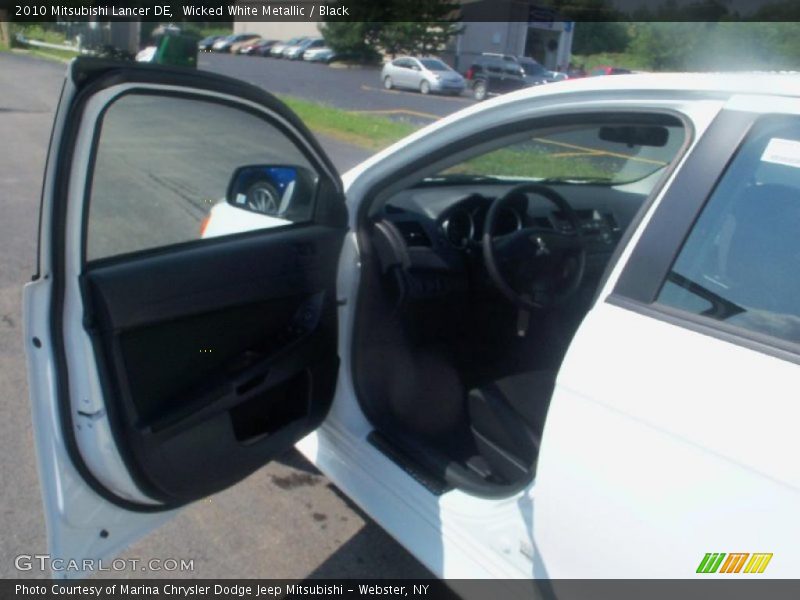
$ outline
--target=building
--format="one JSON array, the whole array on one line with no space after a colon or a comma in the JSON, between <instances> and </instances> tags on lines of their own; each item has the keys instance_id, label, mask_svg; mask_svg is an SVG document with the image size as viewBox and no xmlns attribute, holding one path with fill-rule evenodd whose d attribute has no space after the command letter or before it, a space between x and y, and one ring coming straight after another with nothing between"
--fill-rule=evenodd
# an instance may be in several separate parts
<instances>
[{"instance_id":1,"label":"building","mask_svg":"<svg viewBox=\"0 0 800 600\"><path fill-rule=\"evenodd\" d=\"M489 52L532 57L547 68L554 70L565 70L570 62L574 22L560 20L554 10L536 7L535 0L474 0L462 1L461 14L463 31L453 42L445 55L457 70L465 70L476 56L484 52Z\"/></svg>"}]
</instances>

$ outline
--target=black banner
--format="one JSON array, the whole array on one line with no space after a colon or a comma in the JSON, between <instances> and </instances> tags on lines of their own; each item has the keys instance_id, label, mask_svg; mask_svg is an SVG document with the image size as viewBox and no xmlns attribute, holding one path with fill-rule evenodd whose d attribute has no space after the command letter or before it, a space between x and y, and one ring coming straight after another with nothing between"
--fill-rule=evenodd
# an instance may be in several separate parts
<instances>
[{"instance_id":1,"label":"black banner","mask_svg":"<svg viewBox=\"0 0 800 600\"><path fill-rule=\"evenodd\" d=\"M800 596L800 581L762 580L758 578L730 576L723 579L716 575L710 577L691 580L371 580L169 580L111 580L91 579L77 582L21 580L0 580L0 598L35 598L39 600L89 599L126 600L149 598L236 600L271 600L279 598L322 598L340 600L362 600L378 598L408 598L414 600L484 600L549 599L570 600L708 600L716 597L731 600L794 600Z\"/></svg>"},{"instance_id":2,"label":"black banner","mask_svg":"<svg viewBox=\"0 0 800 600\"><path fill-rule=\"evenodd\" d=\"M146 0L0 0L0 10L5 10L8 20L24 22L137 20L151 22L189 21L208 22L255 21L362 21L376 18L382 21L414 21L420 18L411 9L413 4L398 0ZM794 0L596 0L592 2L561 0L474 0L462 3L457 0L442 0L442 4L452 6L451 18L464 22L588 22L635 21L800 21L800 3Z\"/></svg>"}]
</instances>

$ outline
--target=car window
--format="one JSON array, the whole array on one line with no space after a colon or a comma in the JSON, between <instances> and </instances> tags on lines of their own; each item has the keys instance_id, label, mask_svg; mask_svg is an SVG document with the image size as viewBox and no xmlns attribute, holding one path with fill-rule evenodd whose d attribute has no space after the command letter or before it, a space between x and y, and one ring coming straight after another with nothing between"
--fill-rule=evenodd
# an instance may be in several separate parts
<instances>
[{"instance_id":1,"label":"car window","mask_svg":"<svg viewBox=\"0 0 800 600\"><path fill-rule=\"evenodd\" d=\"M547 73L546 69L541 65L537 63L533 62L526 62L520 63L527 75L536 76L546 75Z\"/></svg>"},{"instance_id":2,"label":"car window","mask_svg":"<svg viewBox=\"0 0 800 600\"><path fill-rule=\"evenodd\" d=\"M446 71L450 69L446 64L439 60L435 59L420 59L420 61L425 68L432 71Z\"/></svg>"},{"instance_id":3,"label":"car window","mask_svg":"<svg viewBox=\"0 0 800 600\"><path fill-rule=\"evenodd\" d=\"M246 229L264 228L306 221L312 219L314 191L307 186L288 188L292 169L314 173L304 155L282 131L260 116L226 104L169 95L127 94L111 104L102 119L92 172L86 238L86 259L91 260L200 239L208 222L223 213L217 205L227 208L227 225L218 218L214 225L220 233L241 231L238 221L247 222ZM239 179L242 195L239 208L227 204L225 199L235 174L243 167L252 167L250 179Z\"/></svg>"},{"instance_id":4,"label":"car window","mask_svg":"<svg viewBox=\"0 0 800 600\"><path fill-rule=\"evenodd\" d=\"M493 59L488 61L486 67L489 72L498 74L502 72L503 65L502 61Z\"/></svg>"},{"instance_id":5,"label":"car window","mask_svg":"<svg viewBox=\"0 0 800 600\"><path fill-rule=\"evenodd\" d=\"M671 269L657 298L659 303L752 331L800 344L800 188L800 118L767 118L745 141L708 200Z\"/></svg>"},{"instance_id":6,"label":"car window","mask_svg":"<svg viewBox=\"0 0 800 600\"><path fill-rule=\"evenodd\" d=\"M628 183L639 180L665 168L675 157L685 138L684 128L677 120L656 127L664 138L659 140L660 145L648 145L643 141L638 144L620 137L615 140L606 139L607 124L594 122L553 127L534 133L520 141L449 167L442 174L459 174L498 177L525 180L591 181L610 184ZM619 126L632 132L645 131L633 122L626 126L622 120Z\"/></svg>"}]
</instances>

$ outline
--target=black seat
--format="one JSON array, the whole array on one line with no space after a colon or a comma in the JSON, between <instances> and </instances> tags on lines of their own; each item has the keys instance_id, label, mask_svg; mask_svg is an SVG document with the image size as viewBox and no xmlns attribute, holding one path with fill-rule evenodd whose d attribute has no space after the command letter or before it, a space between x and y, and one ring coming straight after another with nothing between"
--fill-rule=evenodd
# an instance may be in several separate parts
<instances>
[{"instance_id":1,"label":"black seat","mask_svg":"<svg viewBox=\"0 0 800 600\"><path fill-rule=\"evenodd\" d=\"M511 376L471 390L468 395L468 408L471 427L478 448L494 476L510 483L533 477L549 402L555 385L556 371L542 370L527 372Z\"/></svg>"}]
</instances>

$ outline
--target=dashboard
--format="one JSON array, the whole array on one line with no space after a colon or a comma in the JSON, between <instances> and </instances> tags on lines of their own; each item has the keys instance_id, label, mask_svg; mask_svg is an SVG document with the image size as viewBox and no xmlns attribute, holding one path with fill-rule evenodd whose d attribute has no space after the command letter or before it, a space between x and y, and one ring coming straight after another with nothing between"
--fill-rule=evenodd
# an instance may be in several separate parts
<instances>
[{"instance_id":1,"label":"dashboard","mask_svg":"<svg viewBox=\"0 0 800 600\"><path fill-rule=\"evenodd\" d=\"M458 277L483 267L481 245L487 213L494 200L506 194L516 183L499 182L462 185L422 184L399 193L387 201L373 217L374 227L373 241L384 272L397 265L412 276L411 287L421 296L438 295L462 288L466 284ZM647 195L605 185L564 183L547 186L566 198L578 218L587 253L587 273L599 276L623 233ZM496 217L494 235L503 235L528 226L571 233L573 225L557 207L545 198L529 194L511 200Z\"/></svg>"}]
</instances>

